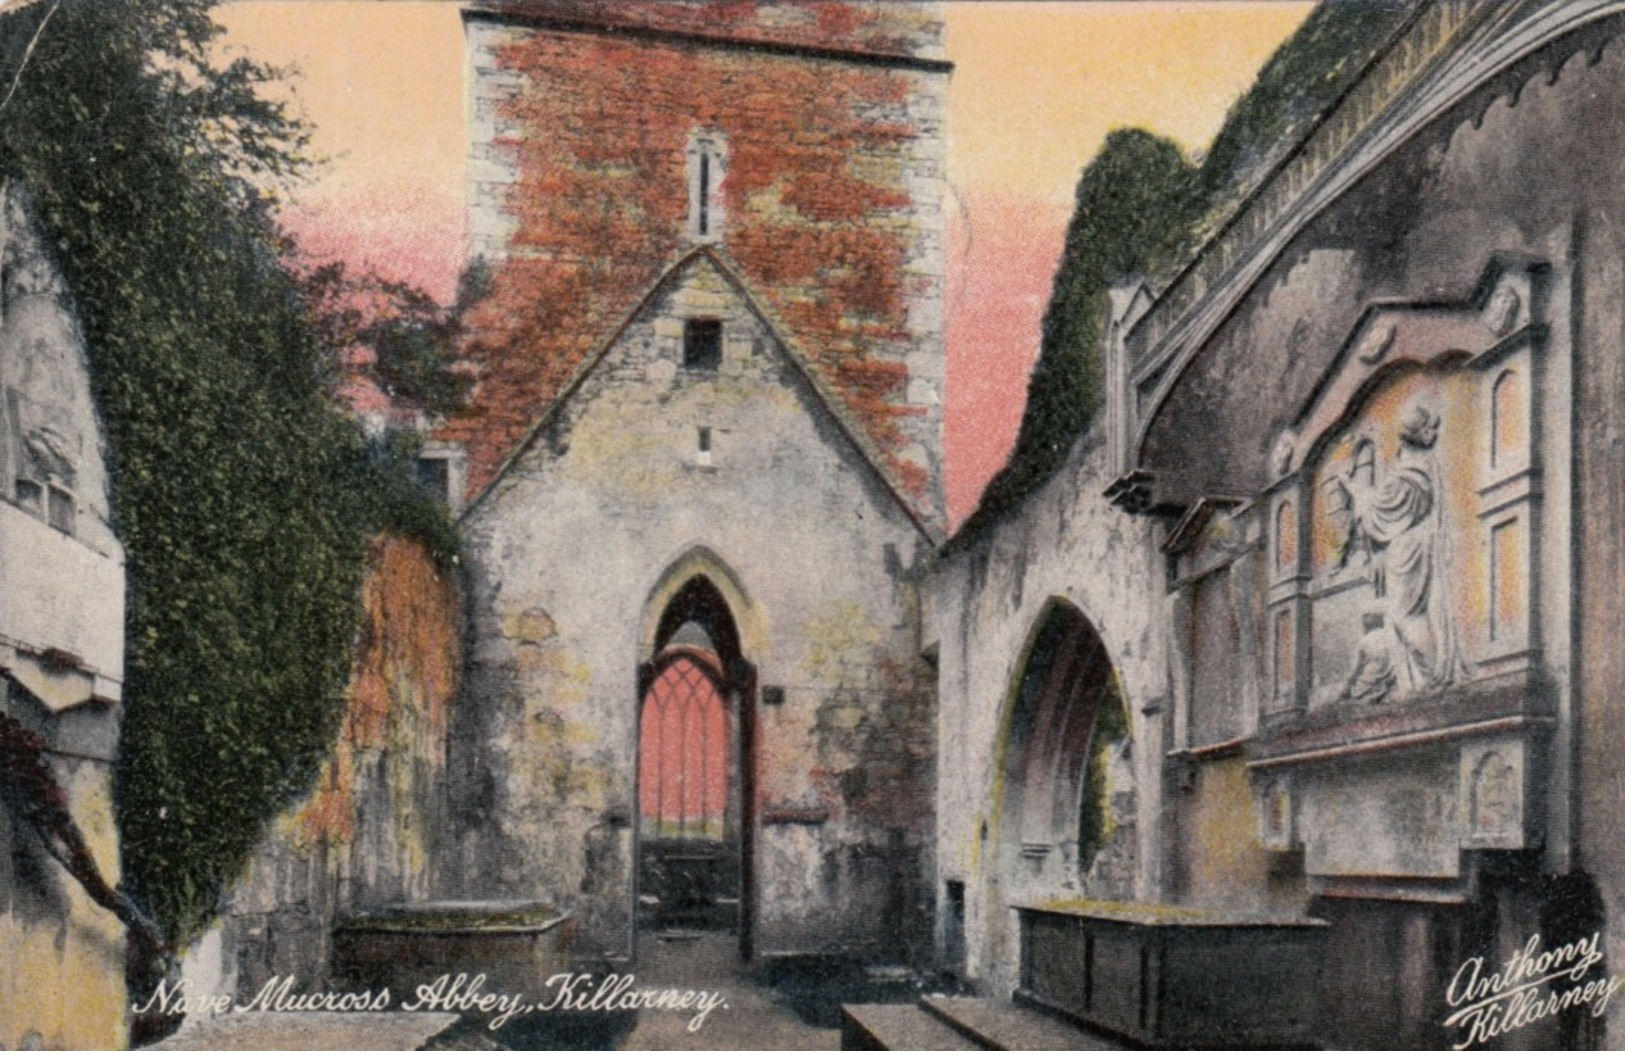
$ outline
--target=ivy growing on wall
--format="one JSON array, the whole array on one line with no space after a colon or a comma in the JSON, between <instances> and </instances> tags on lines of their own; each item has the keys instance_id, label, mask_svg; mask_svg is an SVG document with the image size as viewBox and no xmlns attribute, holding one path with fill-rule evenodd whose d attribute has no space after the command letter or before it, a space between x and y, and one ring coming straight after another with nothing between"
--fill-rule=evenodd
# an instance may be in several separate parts
<instances>
[{"instance_id":1,"label":"ivy growing on wall","mask_svg":"<svg viewBox=\"0 0 1625 1055\"><path fill-rule=\"evenodd\" d=\"M1269 60L1248 92L1236 102L1200 166L1186 159L1175 143L1139 129L1115 130L1079 178L1076 202L1043 324L1040 352L1029 382L1027 403L1015 446L1005 467L988 482L978 509L958 533L957 543L971 542L1062 467L1072 446L1094 421L1102 399L1101 343L1108 316L1107 292L1114 283L1134 275L1147 279L1155 290L1189 259L1317 117L1338 98L1412 9L1401 0L1321 3Z\"/></svg>"},{"instance_id":2,"label":"ivy growing on wall","mask_svg":"<svg viewBox=\"0 0 1625 1055\"><path fill-rule=\"evenodd\" d=\"M1113 131L1081 177L1050 302L1043 320L1041 351L1029 381L1027 403L1015 446L1006 466L989 482L979 507L958 535L961 540L973 539L1024 496L1043 484L1064 462L1074 441L1089 427L1102 396L1102 364L1099 348L1108 316L1108 289L1117 278L1150 270L1178 240L1199 209L1197 171L1172 141L1135 129Z\"/></svg>"},{"instance_id":3,"label":"ivy growing on wall","mask_svg":"<svg viewBox=\"0 0 1625 1055\"><path fill-rule=\"evenodd\" d=\"M115 526L128 558L126 713L115 787L125 888L147 905L173 943L185 943L205 926L274 814L306 788L334 735L351 662L366 535L382 528L400 529L450 556L452 530L403 476L404 452L373 448L333 400L335 352L318 338L309 301L282 262L285 249L267 192L302 166L305 131L258 91L273 73L244 59L220 66L211 56L211 0L42 0L0 24L0 175L23 189L67 280L89 349L92 383L107 436Z\"/></svg>"}]
</instances>

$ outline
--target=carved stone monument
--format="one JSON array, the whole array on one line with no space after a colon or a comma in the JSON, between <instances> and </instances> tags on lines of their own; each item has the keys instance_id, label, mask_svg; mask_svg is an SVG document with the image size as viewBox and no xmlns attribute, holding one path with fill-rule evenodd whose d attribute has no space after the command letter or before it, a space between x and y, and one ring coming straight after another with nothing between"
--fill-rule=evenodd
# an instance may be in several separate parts
<instances>
[{"instance_id":1,"label":"carved stone monument","mask_svg":"<svg viewBox=\"0 0 1625 1055\"><path fill-rule=\"evenodd\" d=\"M1528 744L1549 734L1537 649L1539 470L1533 423L1544 328L1529 312L1542 270L1525 261L1495 261L1475 296L1457 305L1383 304L1367 308L1311 402L1273 444L1276 481L1268 490L1267 702L1259 741L1249 760L1260 804L1260 843L1273 851L1302 845L1312 886L1329 893L1439 892L1471 881L1462 849L1525 849L1539 844L1541 813L1524 766ZM1291 827L1283 824L1282 802L1291 801Z\"/></svg>"}]
</instances>

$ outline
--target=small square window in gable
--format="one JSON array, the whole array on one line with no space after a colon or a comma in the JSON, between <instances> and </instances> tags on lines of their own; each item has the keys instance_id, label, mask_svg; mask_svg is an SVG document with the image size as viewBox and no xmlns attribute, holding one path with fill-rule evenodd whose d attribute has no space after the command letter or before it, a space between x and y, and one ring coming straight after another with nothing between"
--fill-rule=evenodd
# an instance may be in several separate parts
<instances>
[{"instance_id":1,"label":"small square window in gable","mask_svg":"<svg viewBox=\"0 0 1625 1055\"><path fill-rule=\"evenodd\" d=\"M466 461L462 449L455 444L432 440L426 442L417 459L414 467L417 483L435 501L443 506L449 514L455 517L462 512L462 499L466 475Z\"/></svg>"},{"instance_id":2,"label":"small square window in gable","mask_svg":"<svg viewBox=\"0 0 1625 1055\"><path fill-rule=\"evenodd\" d=\"M683 337L683 365L686 369L712 371L719 369L722 357L722 324L720 320L710 319L691 319L685 321Z\"/></svg>"}]
</instances>

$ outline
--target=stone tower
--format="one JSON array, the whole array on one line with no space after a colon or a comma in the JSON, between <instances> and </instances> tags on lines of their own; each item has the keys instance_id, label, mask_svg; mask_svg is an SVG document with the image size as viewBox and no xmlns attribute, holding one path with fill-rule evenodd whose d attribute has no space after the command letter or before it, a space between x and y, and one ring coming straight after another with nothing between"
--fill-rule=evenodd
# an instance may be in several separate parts
<instances>
[{"instance_id":1,"label":"stone tower","mask_svg":"<svg viewBox=\"0 0 1625 1055\"><path fill-rule=\"evenodd\" d=\"M479 320L472 355L481 371L473 412L442 433L467 451L466 496L480 493L577 370L683 251L705 244L725 255L798 345L890 480L935 531L943 522L941 468L946 64L942 59L942 25L934 5L829 2L611 3L600 0L486 0L465 9L471 100L469 197L473 253L496 266L495 292Z\"/></svg>"},{"instance_id":2,"label":"stone tower","mask_svg":"<svg viewBox=\"0 0 1625 1055\"><path fill-rule=\"evenodd\" d=\"M478 376L471 409L436 435L453 491L463 493L471 630L465 716L452 745L461 850L454 881L471 897L547 898L578 914L584 949L617 958L663 927L731 930L746 953L837 953L896 962L926 955L932 903L935 686L919 594L940 538L945 63L938 12L927 4L615 3L475 3L464 10L471 67L471 232L493 275L467 350Z\"/></svg>"}]
</instances>

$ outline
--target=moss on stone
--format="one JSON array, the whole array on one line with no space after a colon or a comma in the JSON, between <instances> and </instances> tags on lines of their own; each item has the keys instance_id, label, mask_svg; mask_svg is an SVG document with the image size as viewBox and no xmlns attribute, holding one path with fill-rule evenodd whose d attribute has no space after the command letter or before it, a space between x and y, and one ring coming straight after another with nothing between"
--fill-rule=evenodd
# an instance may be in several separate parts
<instances>
[{"instance_id":1,"label":"moss on stone","mask_svg":"<svg viewBox=\"0 0 1625 1055\"><path fill-rule=\"evenodd\" d=\"M1116 830L1116 817L1111 804L1112 791L1109 782L1109 764L1111 752L1130 734L1129 717L1116 678L1113 676L1107 691L1098 704L1091 740L1080 813L1078 854L1080 868L1087 871Z\"/></svg>"}]
</instances>

